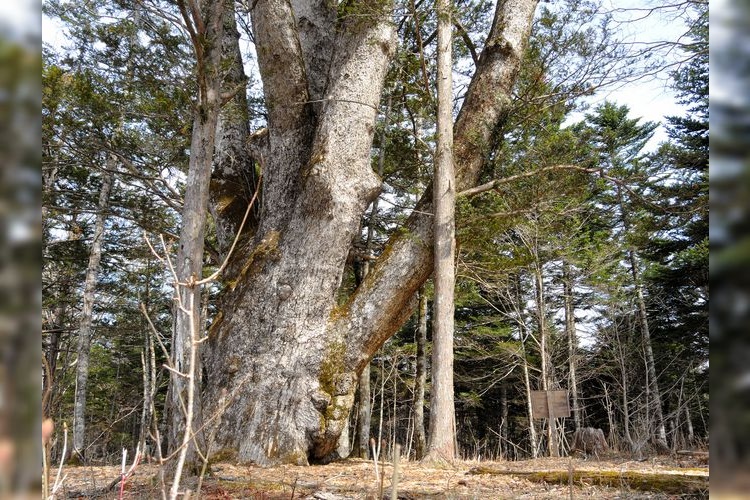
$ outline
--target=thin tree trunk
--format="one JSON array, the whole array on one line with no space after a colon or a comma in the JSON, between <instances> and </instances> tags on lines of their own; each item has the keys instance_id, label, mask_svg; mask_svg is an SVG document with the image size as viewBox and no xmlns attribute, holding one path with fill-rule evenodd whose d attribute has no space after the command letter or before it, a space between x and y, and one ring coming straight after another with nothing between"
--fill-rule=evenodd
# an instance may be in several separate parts
<instances>
[{"instance_id":1,"label":"thin tree trunk","mask_svg":"<svg viewBox=\"0 0 750 500\"><path fill-rule=\"evenodd\" d=\"M115 159L111 155L107 161L107 171L103 174L94 231L84 283L83 302L78 337L73 433L73 452L83 459L85 454L86 401L87 396L89 369L89 359L92 334L93 312L95 297L95 292L101 261L105 224L108 213L110 194L114 178Z\"/></svg>"},{"instance_id":2,"label":"thin tree trunk","mask_svg":"<svg viewBox=\"0 0 750 500\"><path fill-rule=\"evenodd\" d=\"M629 448L630 452L636 452L635 445L631 435L630 426L629 393L629 386L627 374L627 367L618 334L617 343L618 343L619 357L622 391L622 403L623 425L624 436Z\"/></svg>"},{"instance_id":3,"label":"thin tree trunk","mask_svg":"<svg viewBox=\"0 0 750 500\"><path fill-rule=\"evenodd\" d=\"M146 323L146 319L141 315L141 324L144 331L144 341L142 354L143 376L143 404L139 442L144 453L148 454L146 447L152 420L154 416L153 413L155 393L155 377L156 373L155 358L153 351L153 344L152 333ZM144 311L148 312L150 307L150 290L151 268L151 261L149 257L147 260L147 265L145 273L146 277L144 295L144 300L142 306Z\"/></svg>"},{"instance_id":4,"label":"thin tree trunk","mask_svg":"<svg viewBox=\"0 0 750 500\"><path fill-rule=\"evenodd\" d=\"M690 447L694 446L695 440L694 429L692 421L690 409L689 404L685 404L685 417L687 429L687 446Z\"/></svg>"},{"instance_id":5,"label":"thin tree trunk","mask_svg":"<svg viewBox=\"0 0 750 500\"><path fill-rule=\"evenodd\" d=\"M526 397L529 431L529 436L532 458L537 458L538 452L538 439L535 426L531 396L531 387L528 364L525 347L525 340L522 336L522 364Z\"/></svg>"},{"instance_id":6,"label":"thin tree trunk","mask_svg":"<svg viewBox=\"0 0 750 500\"><path fill-rule=\"evenodd\" d=\"M413 410L414 417L415 452L417 460L421 460L425 455L427 448L426 436L424 422L424 414L425 392L427 368L426 363L427 313L427 297L424 287L419 291L418 314L418 326L416 334L416 367Z\"/></svg>"},{"instance_id":7,"label":"thin tree trunk","mask_svg":"<svg viewBox=\"0 0 750 500\"><path fill-rule=\"evenodd\" d=\"M451 5L448 0L437 0L438 21L437 32L437 97L438 105L437 128L437 145L433 193L435 208L434 276L435 290L433 328L432 379L428 451L427 458L431 460L445 460L452 461L455 457L455 416L453 378L454 293L455 283L455 177L452 152L453 146L452 91Z\"/></svg>"},{"instance_id":8,"label":"thin tree trunk","mask_svg":"<svg viewBox=\"0 0 750 500\"><path fill-rule=\"evenodd\" d=\"M150 377L150 371L149 364L150 358L147 349L141 350L142 378L143 389L142 408L139 431L138 442L141 450L145 450L150 420L150 411L152 403L151 402L152 398L149 391L151 386Z\"/></svg>"},{"instance_id":9,"label":"thin tree trunk","mask_svg":"<svg viewBox=\"0 0 750 500\"><path fill-rule=\"evenodd\" d=\"M538 330L539 328L540 346L541 370L541 384L543 392L552 390L551 362L550 358L549 333L546 323L546 305L542 272L542 266L538 259L538 255L537 248L534 248L534 253L537 257L534 267L534 273ZM556 418L548 419L547 433L548 441L548 450L551 457L559 457L559 449Z\"/></svg>"},{"instance_id":10,"label":"thin tree trunk","mask_svg":"<svg viewBox=\"0 0 750 500\"><path fill-rule=\"evenodd\" d=\"M613 446L617 446L614 438L616 435L615 419L614 418L612 406L613 406L611 399L609 395L609 390L607 385L602 381L602 386L604 394L604 405L607 415L608 422L609 428L610 444Z\"/></svg>"},{"instance_id":11,"label":"thin tree trunk","mask_svg":"<svg viewBox=\"0 0 750 500\"><path fill-rule=\"evenodd\" d=\"M195 40L199 94L192 130L189 165L185 191L178 251L175 266L176 277L175 292L177 299L172 344L172 365L178 373L171 372L167 403L168 417L168 439L170 450L176 450L187 445L187 454L183 462L190 468L197 467L196 445L201 446L202 433L196 433L201 426L201 405L189 402L199 402L200 385L196 379L202 373L199 338L202 334L201 305L201 286L194 283L202 279L205 230L209 196L209 182L212 170L218 119L221 102L221 42L223 38L225 0L206 3L200 24L204 31L197 35L203 40ZM187 433L195 435L195 439L184 440ZM177 471L181 472L181 461L178 460Z\"/></svg>"},{"instance_id":12,"label":"thin tree trunk","mask_svg":"<svg viewBox=\"0 0 750 500\"><path fill-rule=\"evenodd\" d=\"M531 395L532 389L530 378L526 346L527 331L525 321L523 317L524 303L522 295L522 278L520 273L518 273L515 280L514 295L516 306L518 313L519 338L521 345L521 355L528 420L529 430L529 436L532 458L537 458L538 454L538 439L534 419Z\"/></svg>"},{"instance_id":13,"label":"thin tree trunk","mask_svg":"<svg viewBox=\"0 0 750 500\"><path fill-rule=\"evenodd\" d=\"M508 400L508 386L504 382L501 386L500 402L501 410L500 435L500 439L501 447L500 445L501 457L503 459L508 459L508 419L509 415Z\"/></svg>"},{"instance_id":14,"label":"thin tree trunk","mask_svg":"<svg viewBox=\"0 0 750 500\"><path fill-rule=\"evenodd\" d=\"M654 438L657 446L663 452L669 449L667 443L665 426L661 400L661 395L657 377L645 302L637 262L634 251L630 249L629 256L632 273L636 288L636 295L639 312L639 320L642 334L647 366L651 399L650 404L653 408L656 425Z\"/></svg>"},{"instance_id":15,"label":"thin tree trunk","mask_svg":"<svg viewBox=\"0 0 750 500\"><path fill-rule=\"evenodd\" d=\"M646 308L638 260L634 247L629 247L626 252L626 256L630 265L630 269L636 292L636 299L639 313L638 315L646 359L646 365L648 377L648 385L647 390L649 394L648 405L653 408L655 420L655 431L653 435L654 442L661 452L668 452L669 448L667 444L665 422L663 414L660 390L657 377ZM622 191L622 187L617 185L617 196L620 212L621 221L626 235L630 233L631 227L630 221L624 205L624 197Z\"/></svg>"},{"instance_id":16,"label":"thin tree trunk","mask_svg":"<svg viewBox=\"0 0 750 500\"><path fill-rule=\"evenodd\" d=\"M371 372L369 363L363 370L359 377L358 383L359 385L359 405L358 424L359 428L358 433L358 457L368 459L369 455L371 420L371 391L370 380Z\"/></svg>"},{"instance_id":17,"label":"thin tree trunk","mask_svg":"<svg viewBox=\"0 0 750 500\"><path fill-rule=\"evenodd\" d=\"M579 404L578 391L577 368L577 358L578 344L576 331L574 301L573 298L573 280L569 263L564 260L563 265L564 302L565 314L565 324L566 334L568 341L569 385L572 401L572 407L575 429L579 429L582 425L581 412Z\"/></svg>"},{"instance_id":18,"label":"thin tree trunk","mask_svg":"<svg viewBox=\"0 0 750 500\"><path fill-rule=\"evenodd\" d=\"M628 366L618 328L615 332L615 348L617 351L617 360L620 370L620 384L622 387L622 415L623 431L625 436L625 440L631 453L637 452L633 437L630 432L630 405L629 400ZM614 433L610 429L610 434Z\"/></svg>"}]
</instances>

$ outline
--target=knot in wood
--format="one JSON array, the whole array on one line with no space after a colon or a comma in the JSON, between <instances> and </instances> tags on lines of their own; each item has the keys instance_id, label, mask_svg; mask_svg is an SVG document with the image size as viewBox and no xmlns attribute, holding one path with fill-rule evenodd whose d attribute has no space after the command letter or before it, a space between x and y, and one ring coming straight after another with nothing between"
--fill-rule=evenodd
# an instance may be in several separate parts
<instances>
[{"instance_id":1,"label":"knot in wood","mask_svg":"<svg viewBox=\"0 0 750 500\"><path fill-rule=\"evenodd\" d=\"M286 300L287 299L291 296L292 292L292 288L290 285L286 284L282 284L277 288L277 293L278 297L282 300Z\"/></svg>"}]
</instances>

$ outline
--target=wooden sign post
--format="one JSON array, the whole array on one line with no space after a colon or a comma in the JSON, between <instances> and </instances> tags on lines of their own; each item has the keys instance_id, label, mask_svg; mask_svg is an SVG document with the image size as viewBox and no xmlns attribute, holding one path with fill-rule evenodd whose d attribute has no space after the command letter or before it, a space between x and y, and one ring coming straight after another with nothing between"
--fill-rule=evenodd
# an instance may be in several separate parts
<instances>
[{"instance_id":1,"label":"wooden sign post","mask_svg":"<svg viewBox=\"0 0 750 500\"><path fill-rule=\"evenodd\" d=\"M570 417L570 410L567 391L561 390L556 391L531 391L532 415L533 418L547 418L549 421L548 425L554 429L550 432L552 449L554 454L559 448L557 442L557 435L556 431L553 427L554 422L553 418Z\"/></svg>"}]
</instances>

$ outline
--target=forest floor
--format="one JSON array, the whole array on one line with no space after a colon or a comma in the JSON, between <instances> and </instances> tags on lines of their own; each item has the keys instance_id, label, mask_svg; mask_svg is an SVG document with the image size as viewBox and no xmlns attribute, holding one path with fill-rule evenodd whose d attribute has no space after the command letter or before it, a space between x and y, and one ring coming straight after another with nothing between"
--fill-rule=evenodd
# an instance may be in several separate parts
<instances>
[{"instance_id":1,"label":"forest floor","mask_svg":"<svg viewBox=\"0 0 750 500\"><path fill-rule=\"evenodd\" d=\"M643 461L614 458L567 458L544 458L514 462L460 461L444 466L428 466L415 462L402 462L397 491L399 499L443 498L468 499L492 499L496 498L541 499L584 498L623 499L643 498L656 499L689 498L708 498L708 470L705 459L659 457ZM350 459L323 466L284 466L265 468L227 463L214 464L203 481L201 497L207 499L306 499L331 500L391 498L393 466L387 462L379 467L383 482L376 481L373 461ZM119 475L119 466L80 466L64 468L66 475L64 496L71 498L117 498L116 489L104 491ZM160 498L158 467L152 464L141 464L126 484L124 498ZM184 481L184 487L196 491L196 479Z\"/></svg>"}]
</instances>

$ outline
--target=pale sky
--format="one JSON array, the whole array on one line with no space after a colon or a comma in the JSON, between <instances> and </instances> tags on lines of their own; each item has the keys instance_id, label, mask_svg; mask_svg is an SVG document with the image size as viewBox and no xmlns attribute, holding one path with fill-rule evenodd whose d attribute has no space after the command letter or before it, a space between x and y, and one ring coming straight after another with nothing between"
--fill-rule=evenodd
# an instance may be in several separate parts
<instances>
[{"instance_id":1,"label":"pale sky","mask_svg":"<svg viewBox=\"0 0 750 500\"><path fill-rule=\"evenodd\" d=\"M683 20L667 9L650 12L652 8L666 5L662 0L603 0L604 8L611 11L620 28L619 32L624 42L634 43L634 47L645 48L652 44L665 41L674 42L685 33L687 28ZM627 104L631 110L631 115L646 121L664 122L664 116L680 116L686 108L676 102L676 97L669 87L671 83L668 71L658 76L623 85L619 88L609 89L594 96L590 101L593 106L607 100L613 101L620 105ZM661 142L667 140L666 130L660 126L646 149L653 149ZM681 56L678 52L665 53L665 57L674 61Z\"/></svg>"},{"instance_id":2,"label":"pale sky","mask_svg":"<svg viewBox=\"0 0 750 500\"><path fill-rule=\"evenodd\" d=\"M619 22L620 36L627 42L642 44L663 41L674 41L686 31L684 23L672 14L660 10L649 14L647 9L664 4L658 0L603 0L604 8L612 11L615 20ZM675 102L675 97L669 86L668 74L663 74L656 78L625 84L619 88L611 88L598 93L589 100L590 104L595 105L607 99L630 107L632 116L640 117L645 121L663 122L665 116L680 115L685 109ZM0 18L9 19L14 26L28 26L38 29L39 23L38 4L33 0L0 1ZM41 28L44 42L54 47L60 47L65 44L65 38L57 22L42 16ZM654 148L668 137L661 127L647 148ZM573 116L570 121L580 120L583 116ZM25 3L28 7L20 8L18 3Z\"/></svg>"},{"instance_id":3,"label":"pale sky","mask_svg":"<svg viewBox=\"0 0 750 500\"><path fill-rule=\"evenodd\" d=\"M18 38L30 35L34 36L38 36L41 30L40 23L40 3L34 0L2 0L0 3L0 25L2 28L3 35L8 35L12 38Z\"/></svg>"}]
</instances>

